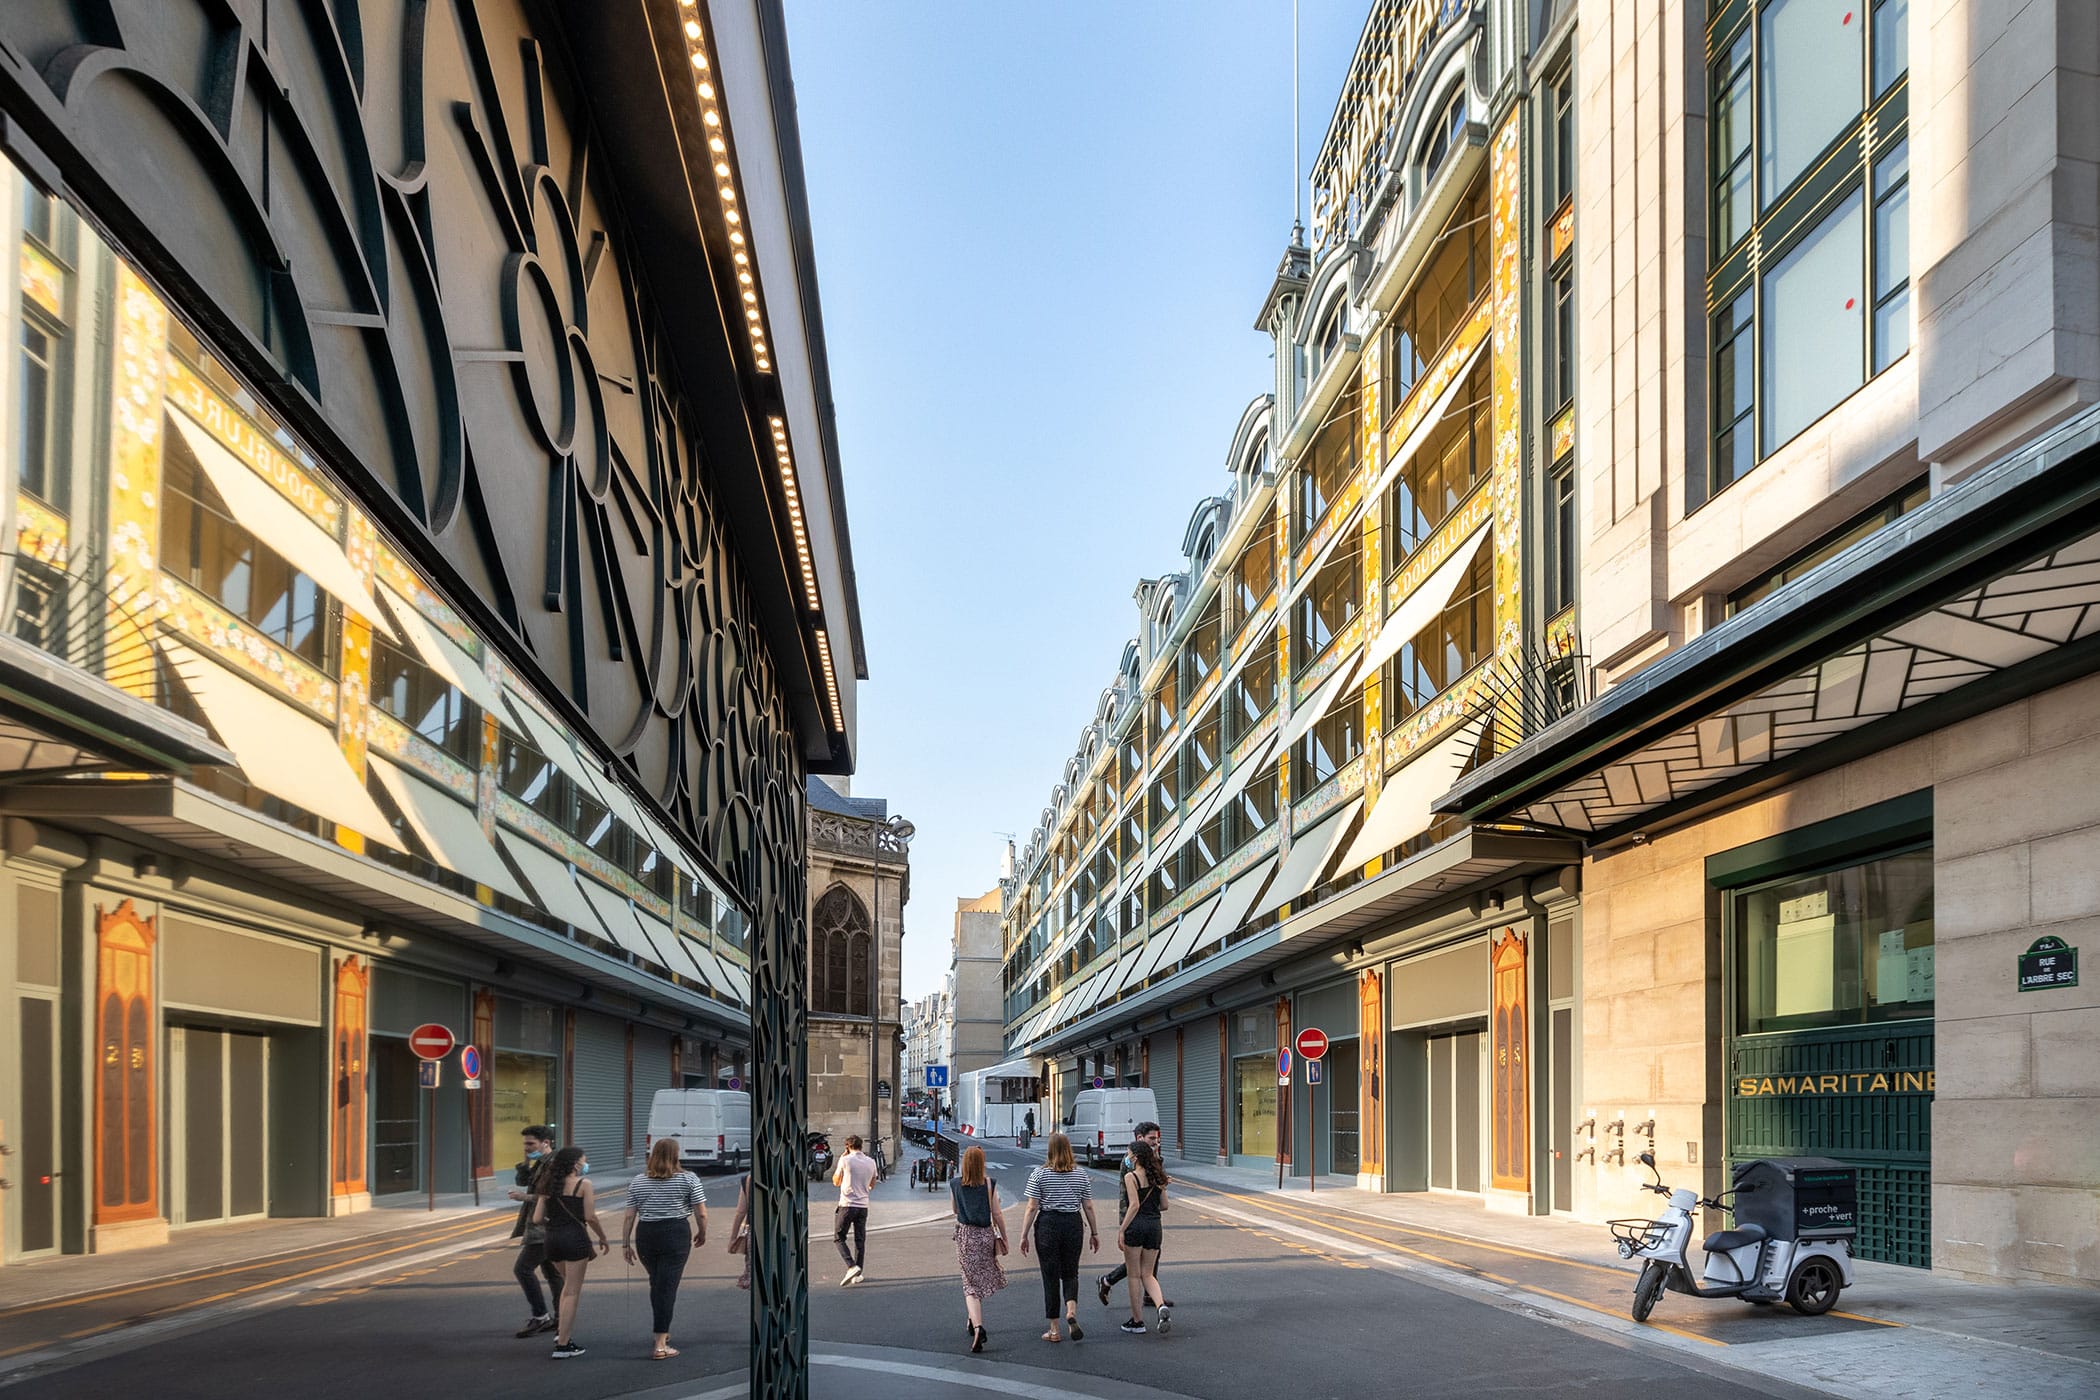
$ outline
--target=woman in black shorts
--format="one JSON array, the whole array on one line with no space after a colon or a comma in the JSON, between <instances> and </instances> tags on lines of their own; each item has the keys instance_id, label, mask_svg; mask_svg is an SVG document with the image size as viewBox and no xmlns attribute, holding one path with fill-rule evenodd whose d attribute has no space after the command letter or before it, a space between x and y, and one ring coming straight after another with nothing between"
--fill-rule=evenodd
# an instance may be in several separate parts
<instances>
[{"instance_id":1,"label":"woman in black shorts","mask_svg":"<svg viewBox=\"0 0 2100 1400\"><path fill-rule=\"evenodd\" d=\"M1143 1335L1148 1329L1142 1318L1142 1304L1149 1298L1157 1310L1159 1333L1171 1330L1172 1316L1155 1274L1163 1237L1161 1214L1165 1207L1164 1193L1168 1180L1156 1150L1142 1137L1131 1144L1134 1168L1123 1177L1124 1208L1117 1238L1125 1257L1131 1316L1119 1329L1128 1334Z\"/></svg>"},{"instance_id":2,"label":"woman in black shorts","mask_svg":"<svg viewBox=\"0 0 2100 1400\"><path fill-rule=\"evenodd\" d=\"M589 1261L610 1249L608 1241L595 1209L593 1187L587 1178L588 1166L583 1149L571 1146L560 1150L536 1179L533 1223L546 1226L547 1258L559 1268L563 1281L558 1304L554 1359L567 1359L584 1354L585 1349L573 1341L572 1328Z\"/></svg>"}]
</instances>

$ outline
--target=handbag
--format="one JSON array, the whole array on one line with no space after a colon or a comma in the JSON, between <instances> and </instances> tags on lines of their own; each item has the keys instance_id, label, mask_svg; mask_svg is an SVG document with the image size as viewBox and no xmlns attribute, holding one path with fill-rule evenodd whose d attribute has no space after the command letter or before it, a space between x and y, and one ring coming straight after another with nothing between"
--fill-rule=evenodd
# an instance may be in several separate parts
<instances>
[{"instance_id":1,"label":"handbag","mask_svg":"<svg viewBox=\"0 0 2100 1400\"><path fill-rule=\"evenodd\" d=\"M739 1223L736 1233L727 1247L729 1253L741 1255L748 1252L749 1222Z\"/></svg>"}]
</instances>

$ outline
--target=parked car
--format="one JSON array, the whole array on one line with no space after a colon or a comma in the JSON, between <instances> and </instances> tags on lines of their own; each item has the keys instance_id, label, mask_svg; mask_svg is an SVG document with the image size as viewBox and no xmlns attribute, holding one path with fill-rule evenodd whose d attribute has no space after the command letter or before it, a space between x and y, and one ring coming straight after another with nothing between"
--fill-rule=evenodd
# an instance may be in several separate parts
<instances>
[{"instance_id":1,"label":"parked car","mask_svg":"<svg viewBox=\"0 0 2100 1400\"><path fill-rule=\"evenodd\" d=\"M710 1167L749 1167L752 1159L752 1119L749 1093L741 1091L700 1089L667 1089L657 1091L652 1100L647 1129L648 1145L665 1136L679 1140L681 1165L694 1170Z\"/></svg>"},{"instance_id":2,"label":"parked car","mask_svg":"<svg viewBox=\"0 0 2100 1400\"><path fill-rule=\"evenodd\" d=\"M1076 1155L1091 1165L1103 1165L1120 1160L1133 1138L1135 1125L1142 1121L1158 1121L1157 1100L1152 1090L1144 1088L1083 1089L1076 1097L1065 1127Z\"/></svg>"}]
</instances>

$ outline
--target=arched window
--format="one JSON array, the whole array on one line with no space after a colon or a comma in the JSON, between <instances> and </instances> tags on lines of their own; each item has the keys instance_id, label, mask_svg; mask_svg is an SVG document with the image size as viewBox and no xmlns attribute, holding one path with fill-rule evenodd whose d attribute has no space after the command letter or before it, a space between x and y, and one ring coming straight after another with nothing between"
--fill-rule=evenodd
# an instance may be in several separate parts
<instances>
[{"instance_id":1,"label":"arched window","mask_svg":"<svg viewBox=\"0 0 2100 1400\"><path fill-rule=\"evenodd\" d=\"M1437 115L1428 119L1426 134L1423 139L1419 161L1422 172L1422 185L1426 189L1452 150L1460 143L1466 120L1466 97L1464 85L1460 84L1452 93Z\"/></svg>"},{"instance_id":2,"label":"arched window","mask_svg":"<svg viewBox=\"0 0 2100 1400\"><path fill-rule=\"evenodd\" d=\"M865 1016L871 1013L870 965L872 939L867 911L856 896L843 885L835 885L818 900L811 923L811 1010L821 1013Z\"/></svg>"}]
</instances>

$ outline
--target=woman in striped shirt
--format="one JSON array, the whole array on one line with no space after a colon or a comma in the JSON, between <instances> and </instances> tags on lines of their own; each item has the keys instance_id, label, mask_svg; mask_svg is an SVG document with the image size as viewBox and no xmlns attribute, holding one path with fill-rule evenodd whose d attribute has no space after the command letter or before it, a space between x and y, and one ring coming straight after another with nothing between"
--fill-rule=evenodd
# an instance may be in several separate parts
<instances>
[{"instance_id":1,"label":"woman in striped shirt","mask_svg":"<svg viewBox=\"0 0 2100 1400\"><path fill-rule=\"evenodd\" d=\"M1028 1254L1032 1237L1042 1273L1048 1329L1043 1335L1045 1342L1060 1342L1059 1319L1062 1310L1074 1341L1084 1337L1077 1315L1078 1275L1083 1217L1092 1252L1099 1253L1099 1239L1091 1198L1091 1179L1077 1168L1069 1139L1063 1132L1053 1132L1046 1141L1046 1164L1031 1171L1025 1194L1028 1207L1021 1228L1021 1251Z\"/></svg>"},{"instance_id":2,"label":"woman in striped shirt","mask_svg":"<svg viewBox=\"0 0 2100 1400\"><path fill-rule=\"evenodd\" d=\"M669 1345L669 1332L677 1293L691 1249L705 1244L707 1215L702 1185L696 1174L680 1169L679 1142L665 1137L652 1145L644 1175L635 1178L629 1188L629 1205L623 1237L624 1255L630 1266L639 1258L649 1278L654 1335L653 1359L667 1359L680 1353Z\"/></svg>"}]
</instances>

